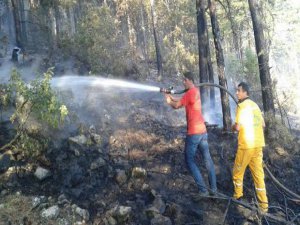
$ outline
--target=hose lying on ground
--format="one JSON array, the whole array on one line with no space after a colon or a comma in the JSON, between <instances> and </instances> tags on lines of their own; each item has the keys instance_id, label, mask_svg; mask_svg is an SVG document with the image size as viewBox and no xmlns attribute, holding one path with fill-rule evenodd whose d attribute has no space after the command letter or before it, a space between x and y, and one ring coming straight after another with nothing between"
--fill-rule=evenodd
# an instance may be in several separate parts
<instances>
[{"instance_id":1,"label":"hose lying on ground","mask_svg":"<svg viewBox=\"0 0 300 225\"><path fill-rule=\"evenodd\" d=\"M272 180L276 184L288 194L295 199L289 199L296 202L300 202L300 196L297 194L293 192L287 188L277 180L273 174L271 172L265 163L263 163L263 165L265 169L269 176Z\"/></svg>"}]
</instances>

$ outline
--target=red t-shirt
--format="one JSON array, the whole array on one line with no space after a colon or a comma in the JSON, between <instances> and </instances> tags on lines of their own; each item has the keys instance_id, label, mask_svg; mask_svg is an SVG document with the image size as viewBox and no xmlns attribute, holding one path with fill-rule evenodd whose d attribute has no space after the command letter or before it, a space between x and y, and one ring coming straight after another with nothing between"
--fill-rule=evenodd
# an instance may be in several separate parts
<instances>
[{"instance_id":1,"label":"red t-shirt","mask_svg":"<svg viewBox=\"0 0 300 225\"><path fill-rule=\"evenodd\" d=\"M206 133L206 128L202 114L201 109L201 102L199 89L196 87L192 87L194 88L189 89L183 96L180 101L183 106L185 106L186 113L187 127L187 131L188 135L197 134L201 134Z\"/></svg>"}]
</instances>

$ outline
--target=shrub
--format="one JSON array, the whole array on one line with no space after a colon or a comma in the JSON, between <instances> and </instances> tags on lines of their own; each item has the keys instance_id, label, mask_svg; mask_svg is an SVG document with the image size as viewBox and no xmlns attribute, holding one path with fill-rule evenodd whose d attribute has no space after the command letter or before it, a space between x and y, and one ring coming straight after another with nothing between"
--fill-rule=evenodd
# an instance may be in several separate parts
<instances>
[{"instance_id":1,"label":"shrub","mask_svg":"<svg viewBox=\"0 0 300 225\"><path fill-rule=\"evenodd\" d=\"M68 113L68 109L58 99L55 93L52 89L50 83L53 73L52 74L52 68L42 75L44 77L39 77L27 84L21 79L21 75L17 70L13 70L11 76L7 94L10 98L9 102L14 103L15 110L14 111L10 118L11 122L16 125L17 138L15 138L15 142L11 143L10 147L20 152L25 156L37 156L47 148L48 144L47 135L44 135L47 129L58 128L61 123L62 125Z\"/></svg>"}]
</instances>

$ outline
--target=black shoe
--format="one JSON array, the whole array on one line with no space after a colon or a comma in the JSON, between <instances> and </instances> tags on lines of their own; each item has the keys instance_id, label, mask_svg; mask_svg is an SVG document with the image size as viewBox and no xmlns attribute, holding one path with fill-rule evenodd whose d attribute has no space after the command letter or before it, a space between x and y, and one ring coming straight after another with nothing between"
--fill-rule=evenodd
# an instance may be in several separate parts
<instances>
[{"instance_id":1,"label":"black shoe","mask_svg":"<svg viewBox=\"0 0 300 225\"><path fill-rule=\"evenodd\" d=\"M196 202L201 200L202 199L206 198L210 196L209 193L210 192L200 192L198 193L193 196L193 200L196 201Z\"/></svg>"},{"instance_id":2,"label":"black shoe","mask_svg":"<svg viewBox=\"0 0 300 225\"><path fill-rule=\"evenodd\" d=\"M211 190L210 195L212 198L217 198L228 199L229 197L222 193L218 191L212 191Z\"/></svg>"},{"instance_id":3,"label":"black shoe","mask_svg":"<svg viewBox=\"0 0 300 225\"><path fill-rule=\"evenodd\" d=\"M242 196L238 198L232 197L236 200L239 201L243 201L244 197L243 199L243 196Z\"/></svg>"},{"instance_id":4,"label":"black shoe","mask_svg":"<svg viewBox=\"0 0 300 225\"><path fill-rule=\"evenodd\" d=\"M198 196L203 197L209 197L209 192L207 191L205 192L200 192L199 191Z\"/></svg>"}]
</instances>

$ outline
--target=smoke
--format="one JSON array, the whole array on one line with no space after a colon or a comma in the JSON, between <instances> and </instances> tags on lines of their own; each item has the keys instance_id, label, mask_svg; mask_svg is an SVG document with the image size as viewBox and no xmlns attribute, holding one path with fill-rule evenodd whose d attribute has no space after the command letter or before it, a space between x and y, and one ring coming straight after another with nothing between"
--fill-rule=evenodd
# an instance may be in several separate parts
<instances>
[{"instance_id":1,"label":"smoke","mask_svg":"<svg viewBox=\"0 0 300 225\"><path fill-rule=\"evenodd\" d=\"M62 103L66 105L69 110L69 115L65 124L62 128L65 136L74 131L81 125L88 127L93 125L100 130L111 130L123 127L131 128L132 124L129 118L139 113L153 119L168 125L183 125L185 117L183 112L174 112L170 107L165 104L164 97L159 91L159 85L153 81L147 81L147 84L140 84L135 82L131 82L119 80L108 79L98 76L82 76L71 73L67 75L57 76L53 77L51 84L54 90ZM0 81L3 85L8 83L13 69L16 68L24 81L28 83L42 74L41 65L43 59L43 55L32 55L28 58L15 63L10 60L11 56L7 55L6 58L1 59L0 74Z\"/></svg>"},{"instance_id":2,"label":"smoke","mask_svg":"<svg viewBox=\"0 0 300 225\"><path fill-rule=\"evenodd\" d=\"M70 111L70 121L74 129L82 124L89 126L94 125L99 130L105 131L123 128L127 129L133 126L132 117L138 117L148 118L168 125L181 125L185 118L183 112L173 113L171 108L164 103L164 97L159 91L158 84L141 84L134 82L130 82L122 80L109 79L98 76L81 76L71 74L53 78L51 83L53 87L59 94L61 101L65 103Z\"/></svg>"},{"instance_id":3,"label":"smoke","mask_svg":"<svg viewBox=\"0 0 300 225\"><path fill-rule=\"evenodd\" d=\"M210 101L203 105L202 103L202 113L206 122L210 124L215 124L219 126L217 127L223 127L223 117L222 110L221 97L221 93L219 88L211 87L200 87L203 88L214 88L215 90L215 106L214 110L210 105ZM228 94L231 117L232 121L236 120L235 119L236 103ZM233 94L234 97L235 95L236 84L230 81L228 81L228 91Z\"/></svg>"},{"instance_id":4,"label":"smoke","mask_svg":"<svg viewBox=\"0 0 300 225\"><path fill-rule=\"evenodd\" d=\"M17 69L19 73L20 73L22 78L25 82L29 82L36 78L40 73L41 75L40 66L42 58L40 57L31 56L31 58L26 60L27 61L20 60L20 61L16 63L11 61L10 56L6 56L8 57L2 58L0 60L0 83L4 84L8 84L13 69Z\"/></svg>"}]
</instances>

